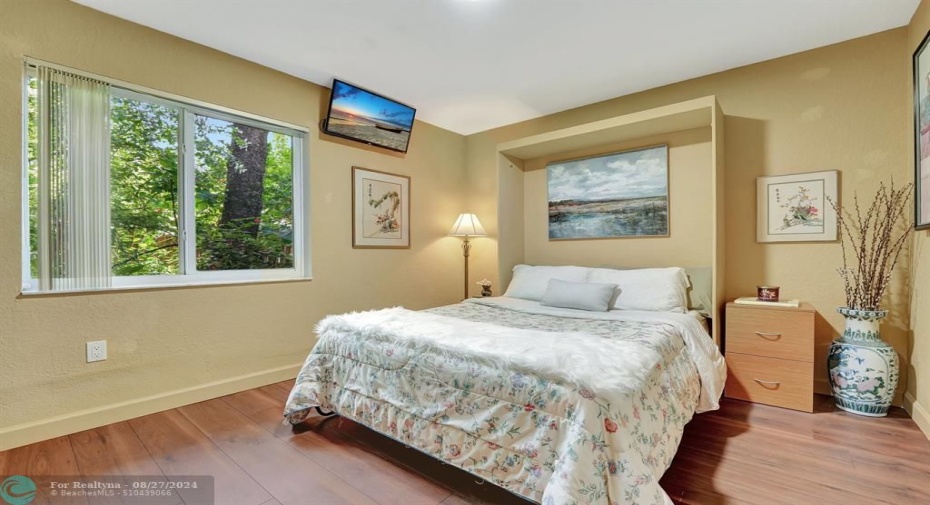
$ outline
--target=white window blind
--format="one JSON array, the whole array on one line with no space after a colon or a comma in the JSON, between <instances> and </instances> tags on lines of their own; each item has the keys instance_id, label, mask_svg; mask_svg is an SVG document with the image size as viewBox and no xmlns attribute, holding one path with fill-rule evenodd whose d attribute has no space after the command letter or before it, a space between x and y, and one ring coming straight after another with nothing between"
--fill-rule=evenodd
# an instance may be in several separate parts
<instances>
[{"instance_id":1,"label":"white window blind","mask_svg":"<svg viewBox=\"0 0 930 505\"><path fill-rule=\"evenodd\" d=\"M107 83L40 65L37 69L38 81L38 173L37 182L38 204L38 264L39 284L42 291L98 289L109 287L111 282L109 206L110 140L109 122L110 114L110 87Z\"/></svg>"}]
</instances>

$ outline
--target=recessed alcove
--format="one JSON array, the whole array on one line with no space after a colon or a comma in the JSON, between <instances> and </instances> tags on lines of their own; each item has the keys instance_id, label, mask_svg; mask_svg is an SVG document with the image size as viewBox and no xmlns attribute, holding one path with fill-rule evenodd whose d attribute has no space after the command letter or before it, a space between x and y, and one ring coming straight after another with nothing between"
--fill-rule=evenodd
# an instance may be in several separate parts
<instances>
[{"instance_id":1,"label":"recessed alcove","mask_svg":"<svg viewBox=\"0 0 930 505\"><path fill-rule=\"evenodd\" d=\"M498 255L499 273L503 286L510 282L513 266L522 263L534 264L632 267L667 266L710 267L712 281L713 321L717 322L724 302L725 221L724 206L723 114L713 95L517 139L497 145L499 229ZM660 144L669 145L669 236L559 241L549 241L547 231L548 220L546 174L546 163L651 146ZM712 324L712 335L719 344L720 325Z\"/></svg>"}]
</instances>

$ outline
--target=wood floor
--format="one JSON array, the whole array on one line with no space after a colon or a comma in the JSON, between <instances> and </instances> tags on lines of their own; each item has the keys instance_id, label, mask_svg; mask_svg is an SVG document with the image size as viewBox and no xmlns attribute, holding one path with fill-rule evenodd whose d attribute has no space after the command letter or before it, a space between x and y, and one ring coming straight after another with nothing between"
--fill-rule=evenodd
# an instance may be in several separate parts
<instances>
[{"instance_id":1,"label":"wood floor","mask_svg":"<svg viewBox=\"0 0 930 505\"><path fill-rule=\"evenodd\" d=\"M327 505L354 504L409 505L524 504L528 503L490 484L482 484L465 472L441 463L345 419L312 417L295 429L282 425L280 416L291 382L284 382L19 448L0 453L0 475L214 475L216 505ZM865 418L833 410L829 398L818 397L816 413L808 414L725 399L721 411L698 415L689 425L673 465L662 479L663 488L679 504L765 505L770 504L812 505L824 503L917 505L930 503L930 443L903 411L896 408L888 418ZM40 494L33 503L122 503L118 501L53 500ZM183 505L183 496L157 501L165 505Z\"/></svg>"}]
</instances>

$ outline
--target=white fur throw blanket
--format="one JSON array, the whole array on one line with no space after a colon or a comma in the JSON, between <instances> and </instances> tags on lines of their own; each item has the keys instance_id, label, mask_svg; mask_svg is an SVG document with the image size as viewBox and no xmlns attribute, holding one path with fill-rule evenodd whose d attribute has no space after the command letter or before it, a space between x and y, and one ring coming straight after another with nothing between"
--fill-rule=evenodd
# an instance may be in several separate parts
<instances>
[{"instance_id":1,"label":"white fur throw blanket","mask_svg":"<svg viewBox=\"0 0 930 505\"><path fill-rule=\"evenodd\" d=\"M610 339L577 332L556 332L510 328L493 324L468 321L398 308L326 317L318 324L317 333L326 338L365 338L391 341L399 345L410 345L442 352L465 353L470 356L498 362L510 369L532 373L551 379L573 384L583 385L600 395L611 396L637 390L661 357L656 351L632 342Z\"/></svg>"},{"instance_id":2,"label":"white fur throw blanket","mask_svg":"<svg viewBox=\"0 0 930 505\"><path fill-rule=\"evenodd\" d=\"M329 316L316 325L317 335L335 338L352 338L356 331L369 337L429 347L450 352L462 351L553 379L560 379L607 393L633 389L644 380L653 366L661 360L657 352L638 344L617 339L610 339L579 332L562 332L516 329L489 323L481 323L398 308ZM701 396L697 413L718 409L727 373L725 360L717 347L697 321L691 315L634 311L611 311L606 313L587 313L585 318L661 323L672 325L680 334L701 378ZM468 300L473 303L504 308L514 311L566 317L581 311L542 307L525 301L502 298Z\"/></svg>"}]
</instances>

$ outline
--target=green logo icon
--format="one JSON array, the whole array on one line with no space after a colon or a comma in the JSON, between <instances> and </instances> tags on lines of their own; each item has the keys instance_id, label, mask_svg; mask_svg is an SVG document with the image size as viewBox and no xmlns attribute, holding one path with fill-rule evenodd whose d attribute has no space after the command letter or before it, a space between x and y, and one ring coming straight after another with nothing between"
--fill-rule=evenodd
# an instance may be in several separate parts
<instances>
[{"instance_id":1,"label":"green logo icon","mask_svg":"<svg viewBox=\"0 0 930 505\"><path fill-rule=\"evenodd\" d=\"M35 482L26 476L16 475L5 478L0 486L0 496L8 505L26 505L32 502L35 497L37 489Z\"/></svg>"}]
</instances>

